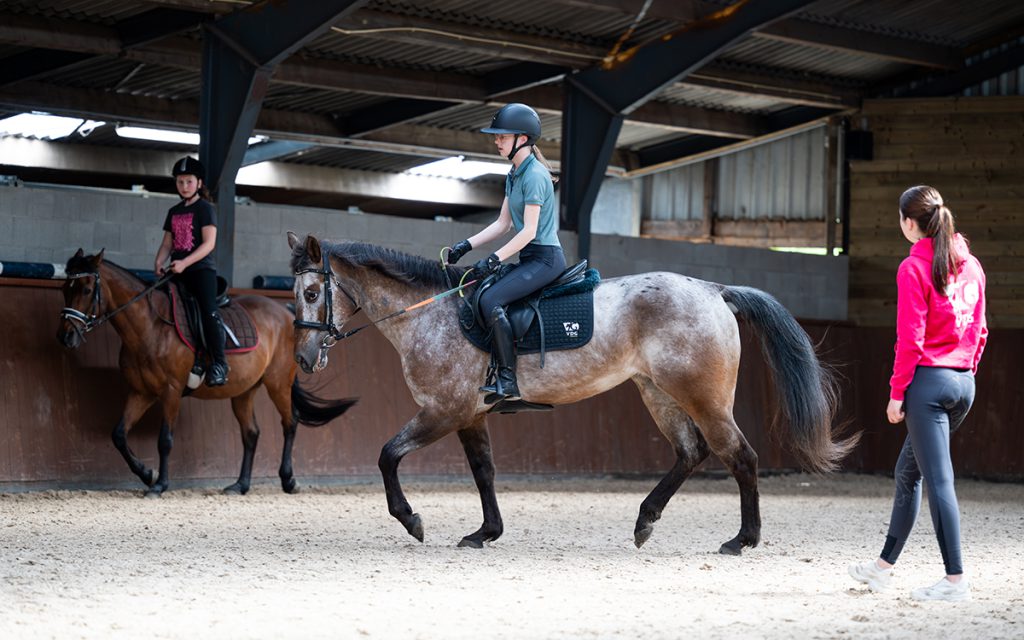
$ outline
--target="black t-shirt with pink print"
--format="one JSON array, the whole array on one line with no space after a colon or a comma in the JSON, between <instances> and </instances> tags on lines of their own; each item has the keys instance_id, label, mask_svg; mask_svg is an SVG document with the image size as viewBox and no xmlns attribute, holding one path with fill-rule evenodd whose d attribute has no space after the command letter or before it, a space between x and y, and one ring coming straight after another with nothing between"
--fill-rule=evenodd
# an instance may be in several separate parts
<instances>
[{"instance_id":1,"label":"black t-shirt with pink print","mask_svg":"<svg viewBox=\"0 0 1024 640\"><path fill-rule=\"evenodd\" d=\"M202 242L202 228L208 225L217 226L215 207L209 202L201 198L188 206L183 201L170 208L163 226L164 230L172 234L172 245L171 260L183 259L192 253ZM195 271L203 269L217 269L213 251L207 256L187 268L186 271Z\"/></svg>"}]
</instances>

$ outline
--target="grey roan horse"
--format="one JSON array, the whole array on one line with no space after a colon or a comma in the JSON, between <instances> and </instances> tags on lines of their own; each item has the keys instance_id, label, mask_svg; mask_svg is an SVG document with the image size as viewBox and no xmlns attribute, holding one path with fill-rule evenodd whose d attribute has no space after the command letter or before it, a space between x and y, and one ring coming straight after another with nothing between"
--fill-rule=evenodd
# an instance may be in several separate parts
<instances>
[{"instance_id":1,"label":"grey roan horse","mask_svg":"<svg viewBox=\"0 0 1024 640\"><path fill-rule=\"evenodd\" d=\"M648 539L665 506L694 468L712 452L727 466L739 485L741 510L740 533L720 547L722 553L736 554L759 543L761 529L757 483L757 456L734 421L733 408L741 346L735 313L748 320L760 338L778 393L779 414L773 422L788 425L788 443L808 470L831 471L855 443L855 438L837 442L833 434L836 393L832 376L822 367L806 334L785 308L768 294L752 288L726 286L659 271L605 280L594 291L595 323L592 340L579 350L547 352L543 370L537 354L519 357L519 384L524 400L555 405L580 401L633 379L658 427L677 453L676 463L641 504L633 538L638 548ZM488 407L478 389L488 365L488 356L465 342L456 320L456 302L450 298L376 325L400 354L405 380L420 410L383 448L379 459L389 510L417 540L423 541L423 524L404 496L396 470L403 457L455 431L460 438L481 497L484 521L480 529L464 537L458 545L477 547L502 535L503 525L494 490L495 471L485 419ZM302 240L289 232L298 321L294 357L306 372L323 370L338 328L360 308L373 320L447 289L439 263L368 244L319 242L313 235ZM457 282L466 269L447 267L451 279Z\"/></svg>"}]
</instances>

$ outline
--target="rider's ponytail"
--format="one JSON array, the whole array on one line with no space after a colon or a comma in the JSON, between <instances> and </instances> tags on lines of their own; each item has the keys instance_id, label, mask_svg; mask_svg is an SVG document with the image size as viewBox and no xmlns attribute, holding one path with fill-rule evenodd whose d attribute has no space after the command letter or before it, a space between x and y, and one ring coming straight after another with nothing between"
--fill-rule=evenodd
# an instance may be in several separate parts
<instances>
[{"instance_id":1,"label":"rider's ponytail","mask_svg":"<svg viewBox=\"0 0 1024 640\"><path fill-rule=\"evenodd\" d=\"M900 213L902 217L913 219L925 237L931 238L933 242L932 281L937 292L945 297L950 274L956 274L956 265L965 258L959 255L952 244L956 233L953 216L937 190L930 186L920 185L906 190L900 198Z\"/></svg>"},{"instance_id":2,"label":"rider's ponytail","mask_svg":"<svg viewBox=\"0 0 1024 640\"><path fill-rule=\"evenodd\" d=\"M531 148L534 155L541 164L546 167L551 175L552 182L556 184L559 180L559 177L548 160L537 146L533 145Z\"/></svg>"}]
</instances>

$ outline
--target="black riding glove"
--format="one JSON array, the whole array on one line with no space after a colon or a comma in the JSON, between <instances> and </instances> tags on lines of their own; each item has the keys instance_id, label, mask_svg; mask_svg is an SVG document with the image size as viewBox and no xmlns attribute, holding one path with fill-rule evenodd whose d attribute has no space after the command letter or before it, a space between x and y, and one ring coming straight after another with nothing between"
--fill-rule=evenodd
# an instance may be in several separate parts
<instances>
[{"instance_id":1,"label":"black riding glove","mask_svg":"<svg viewBox=\"0 0 1024 640\"><path fill-rule=\"evenodd\" d=\"M497 255L493 253L486 258L480 260L472 266L474 271L479 277L483 278L498 270L501 262Z\"/></svg>"},{"instance_id":2,"label":"black riding glove","mask_svg":"<svg viewBox=\"0 0 1024 640\"><path fill-rule=\"evenodd\" d=\"M449 265L454 265L467 253L472 250L472 246L468 240L463 240L458 242L453 246L451 247L447 257L447 261Z\"/></svg>"}]
</instances>

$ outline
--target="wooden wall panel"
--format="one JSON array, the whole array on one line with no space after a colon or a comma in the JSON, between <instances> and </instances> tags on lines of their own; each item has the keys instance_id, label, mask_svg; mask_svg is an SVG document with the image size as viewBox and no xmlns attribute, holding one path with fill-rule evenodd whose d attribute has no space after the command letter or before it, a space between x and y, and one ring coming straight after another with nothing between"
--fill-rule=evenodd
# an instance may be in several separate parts
<instances>
[{"instance_id":1,"label":"wooden wall panel","mask_svg":"<svg viewBox=\"0 0 1024 640\"><path fill-rule=\"evenodd\" d=\"M898 198L905 189L916 184L929 184L939 189L956 218L958 229L967 237L988 274L988 320L992 327L1024 328L1024 96L866 101L862 114L874 136L874 160L852 162L850 177L850 320L864 326L895 326L895 270L910 250L898 227Z\"/></svg>"}]
</instances>

